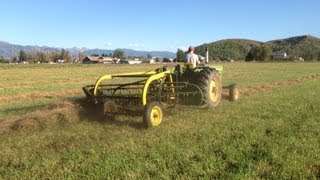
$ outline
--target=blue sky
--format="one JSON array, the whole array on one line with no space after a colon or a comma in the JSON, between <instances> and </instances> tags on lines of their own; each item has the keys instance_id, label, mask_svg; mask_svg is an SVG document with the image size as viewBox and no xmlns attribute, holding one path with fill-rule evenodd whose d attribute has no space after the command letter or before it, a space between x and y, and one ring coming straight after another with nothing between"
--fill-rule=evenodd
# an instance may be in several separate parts
<instances>
[{"instance_id":1,"label":"blue sky","mask_svg":"<svg viewBox=\"0 0 320 180\"><path fill-rule=\"evenodd\" d=\"M184 48L190 45L194 46L223 39L236 38L243 38L264 41L306 34L320 37L320 0L296 0L292 1L286 0L186 0L182 1L174 0L79 0L75 1L65 0L2 0L0 4L0 18L1 22L0 35L0 41L5 41L16 44L61 47L65 48L76 47L101 48L105 49L128 48L139 50L167 50L176 52L177 48Z\"/></svg>"}]
</instances>

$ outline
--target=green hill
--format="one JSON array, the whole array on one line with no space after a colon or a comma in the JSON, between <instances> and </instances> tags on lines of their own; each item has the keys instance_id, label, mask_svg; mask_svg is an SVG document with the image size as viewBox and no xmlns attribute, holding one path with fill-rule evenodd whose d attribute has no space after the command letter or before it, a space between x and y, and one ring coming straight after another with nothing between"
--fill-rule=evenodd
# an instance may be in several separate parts
<instances>
[{"instance_id":1,"label":"green hill","mask_svg":"<svg viewBox=\"0 0 320 180\"><path fill-rule=\"evenodd\" d=\"M273 52L286 52L292 58L296 58L301 57L307 60L320 60L320 39L312 36L303 35L305 36L298 36L284 39L269 41L265 43L267 44L272 48Z\"/></svg>"},{"instance_id":2,"label":"green hill","mask_svg":"<svg viewBox=\"0 0 320 180\"><path fill-rule=\"evenodd\" d=\"M271 48L272 52L284 52L288 54L289 59L296 59L301 57L307 60L320 60L320 39L312 36L308 36L304 35L305 36L299 36L283 39L276 40L265 42L261 42L252 40L242 39L230 39L222 40L206 44L201 45L196 48L196 53L204 56L207 46L210 53L209 59L218 60L245 60L248 54L253 47L267 46Z\"/></svg>"},{"instance_id":3,"label":"green hill","mask_svg":"<svg viewBox=\"0 0 320 180\"><path fill-rule=\"evenodd\" d=\"M208 47L210 58L208 59L221 60L228 60L232 59L239 60L244 60L246 56L249 52L253 45L254 46L259 46L263 43L257 41L242 39L225 39L227 40L222 40L207 44L199 45L201 46L196 47L196 52L199 54L204 56L206 51L206 47Z\"/></svg>"}]
</instances>

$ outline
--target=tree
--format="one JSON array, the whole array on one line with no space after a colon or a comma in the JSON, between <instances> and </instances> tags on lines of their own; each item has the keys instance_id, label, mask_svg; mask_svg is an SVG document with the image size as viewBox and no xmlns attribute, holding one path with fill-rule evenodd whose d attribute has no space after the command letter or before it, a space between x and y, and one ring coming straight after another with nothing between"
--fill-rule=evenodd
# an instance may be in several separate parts
<instances>
[{"instance_id":1,"label":"tree","mask_svg":"<svg viewBox=\"0 0 320 180\"><path fill-rule=\"evenodd\" d=\"M21 50L20 51L19 56L19 60L20 62L27 61L27 55L25 51Z\"/></svg>"},{"instance_id":2,"label":"tree","mask_svg":"<svg viewBox=\"0 0 320 180\"><path fill-rule=\"evenodd\" d=\"M176 61L179 62L183 62L185 57L184 51L180 49L178 49L176 55Z\"/></svg>"},{"instance_id":3,"label":"tree","mask_svg":"<svg viewBox=\"0 0 320 180\"><path fill-rule=\"evenodd\" d=\"M66 50L64 49L62 49L60 53L60 60L63 60L65 58L66 54Z\"/></svg>"},{"instance_id":4,"label":"tree","mask_svg":"<svg viewBox=\"0 0 320 180\"><path fill-rule=\"evenodd\" d=\"M305 60L310 61L314 59L312 51L310 49L306 49L302 55L302 56Z\"/></svg>"},{"instance_id":5,"label":"tree","mask_svg":"<svg viewBox=\"0 0 320 180\"><path fill-rule=\"evenodd\" d=\"M169 58L165 57L163 58L163 62L171 62Z\"/></svg>"},{"instance_id":6,"label":"tree","mask_svg":"<svg viewBox=\"0 0 320 180\"><path fill-rule=\"evenodd\" d=\"M152 58L151 54L148 53L147 56L147 58L150 58L148 59Z\"/></svg>"},{"instance_id":7,"label":"tree","mask_svg":"<svg viewBox=\"0 0 320 180\"><path fill-rule=\"evenodd\" d=\"M51 57L53 61L53 62L57 62L61 57L61 56L59 52L54 52L50 55L53 57Z\"/></svg>"},{"instance_id":8,"label":"tree","mask_svg":"<svg viewBox=\"0 0 320 180\"><path fill-rule=\"evenodd\" d=\"M13 63L17 63L18 60L16 56L13 56L11 59L12 64Z\"/></svg>"},{"instance_id":9,"label":"tree","mask_svg":"<svg viewBox=\"0 0 320 180\"><path fill-rule=\"evenodd\" d=\"M254 61L252 60L261 61L266 61L270 59L272 51L270 47L265 45L261 45L263 46L253 46L249 52L246 57L246 61Z\"/></svg>"},{"instance_id":10,"label":"tree","mask_svg":"<svg viewBox=\"0 0 320 180\"><path fill-rule=\"evenodd\" d=\"M125 55L124 51L120 50L115 50L113 56L113 57L120 58L124 58L125 56Z\"/></svg>"},{"instance_id":11,"label":"tree","mask_svg":"<svg viewBox=\"0 0 320 180\"><path fill-rule=\"evenodd\" d=\"M60 53L59 60L64 60L64 62L71 62L72 58L70 52L68 50L62 49Z\"/></svg>"},{"instance_id":12,"label":"tree","mask_svg":"<svg viewBox=\"0 0 320 180\"><path fill-rule=\"evenodd\" d=\"M259 59L257 58L260 50L261 49L257 46L253 46L247 55L245 59L247 61L251 61Z\"/></svg>"},{"instance_id":13,"label":"tree","mask_svg":"<svg viewBox=\"0 0 320 180\"><path fill-rule=\"evenodd\" d=\"M9 60L4 58L4 57L0 55L0 63L9 63Z\"/></svg>"},{"instance_id":14,"label":"tree","mask_svg":"<svg viewBox=\"0 0 320 180\"><path fill-rule=\"evenodd\" d=\"M72 61L72 56L70 52L68 51L67 51L64 59L66 63L71 63Z\"/></svg>"},{"instance_id":15,"label":"tree","mask_svg":"<svg viewBox=\"0 0 320 180\"><path fill-rule=\"evenodd\" d=\"M270 47L266 45L262 45L261 48L260 53L258 59L258 60L262 61L266 61L270 60L272 52L271 48Z\"/></svg>"},{"instance_id":16,"label":"tree","mask_svg":"<svg viewBox=\"0 0 320 180\"><path fill-rule=\"evenodd\" d=\"M40 51L35 54L33 59L32 62L37 63L37 62L44 63L49 63L51 60L51 55L48 53L41 51Z\"/></svg>"},{"instance_id":17,"label":"tree","mask_svg":"<svg viewBox=\"0 0 320 180\"><path fill-rule=\"evenodd\" d=\"M78 61L81 63L85 57L85 55L81 52L79 52L78 55Z\"/></svg>"},{"instance_id":18,"label":"tree","mask_svg":"<svg viewBox=\"0 0 320 180\"><path fill-rule=\"evenodd\" d=\"M53 61L54 53L52 52L46 52L45 55L45 59L43 63L49 63Z\"/></svg>"}]
</instances>

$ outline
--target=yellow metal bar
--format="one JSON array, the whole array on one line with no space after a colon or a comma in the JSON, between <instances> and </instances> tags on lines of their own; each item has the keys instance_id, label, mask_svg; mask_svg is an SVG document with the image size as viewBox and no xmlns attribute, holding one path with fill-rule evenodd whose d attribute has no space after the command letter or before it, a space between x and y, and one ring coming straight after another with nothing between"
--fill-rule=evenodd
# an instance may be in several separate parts
<instances>
[{"instance_id":1,"label":"yellow metal bar","mask_svg":"<svg viewBox=\"0 0 320 180\"><path fill-rule=\"evenodd\" d=\"M112 79L112 75L105 75L103 76L102 76L96 81L94 89L94 98L97 94L97 92L99 84L104 80Z\"/></svg>"},{"instance_id":2,"label":"yellow metal bar","mask_svg":"<svg viewBox=\"0 0 320 180\"><path fill-rule=\"evenodd\" d=\"M143 89L142 100L143 106L145 106L147 102L147 93L149 86L150 85L152 81L163 78L164 77L168 74L170 74L170 71L168 70L157 74L155 74L149 77L145 84Z\"/></svg>"},{"instance_id":3,"label":"yellow metal bar","mask_svg":"<svg viewBox=\"0 0 320 180\"><path fill-rule=\"evenodd\" d=\"M111 76L121 76L136 75L152 75L157 73L157 72L153 70L151 71L144 72L140 72L126 73L114 74Z\"/></svg>"},{"instance_id":4,"label":"yellow metal bar","mask_svg":"<svg viewBox=\"0 0 320 180\"><path fill-rule=\"evenodd\" d=\"M144 87L143 92L142 99L143 105L146 105L147 101L146 98L148 89L151 82L155 80L160 79L166 76L166 74L170 74L170 71L168 70L160 73L154 70L151 71L143 72L125 73L109 75L104 75L98 78L98 79L95 84L93 94L95 98L97 96L98 88L102 81L111 79L115 77L131 77L129 76L136 77L149 77ZM172 76L170 80L171 82L172 80Z\"/></svg>"},{"instance_id":5,"label":"yellow metal bar","mask_svg":"<svg viewBox=\"0 0 320 180\"><path fill-rule=\"evenodd\" d=\"M175 94L174 88L172 75L170 73L169 78L171 84L171 88L172 94ZM175 97L170 97L172 99Z\"/></svg>"},{"instance_id":6,"label":"yellow metal bar","mask_svg":"<svg viewBox=\"0 0 320 180\"><path fill-rule=\"evenodd\" d=\"M111 75L106 75L99 77L100 78L96 81L94 89L94 96L98 95L97 94L98 88L101 82L105 80L112 79L114 77L120 77L122 76L127 77L131 75L133 76L140 77L144 77L146 75L151 75L149 76L156 74L157 72L153 70L152 71L142 72L127 73L123 73Z\"/></svg>"}]
</instances>

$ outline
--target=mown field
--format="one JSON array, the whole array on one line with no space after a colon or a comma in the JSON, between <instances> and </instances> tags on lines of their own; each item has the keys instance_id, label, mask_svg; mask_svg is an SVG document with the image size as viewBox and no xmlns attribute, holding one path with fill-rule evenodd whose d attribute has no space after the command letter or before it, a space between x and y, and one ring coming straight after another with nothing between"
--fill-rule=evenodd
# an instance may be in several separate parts
<instances>
[{"instance_id":1,"label":"mown field","mask_svg":"<svg viewBox=\"0 0 320 180\"><path fill-rule=\"evenodd\" d=\"M93 84L100 75L108 73L130 72L154 69L160 65L0 65L0 179L42 179L46 178L59 179L69 178L76 179L80 178L101 179L109 178L142 179L150 178L173 179L177 178L188 179L202 178L207 179L217 178L221 179L238 178L254 179L258 178L271 179L320 179L320 63L229 63L224 65L223 83L227 84L237 82L241 87L241 99L233 103L224 98L215 110L181 106L165 111L164 122L158 127L146 130L142 123L142 117L120 116L114 121L98 121L94 114L87 113L82 103L84 96L81 87L88 84Z\"/></svg>"}]
</instances>

